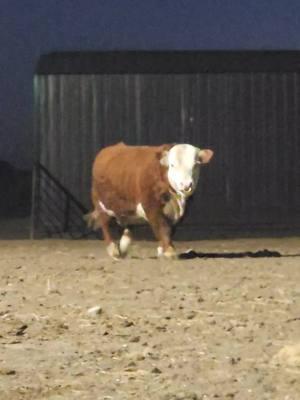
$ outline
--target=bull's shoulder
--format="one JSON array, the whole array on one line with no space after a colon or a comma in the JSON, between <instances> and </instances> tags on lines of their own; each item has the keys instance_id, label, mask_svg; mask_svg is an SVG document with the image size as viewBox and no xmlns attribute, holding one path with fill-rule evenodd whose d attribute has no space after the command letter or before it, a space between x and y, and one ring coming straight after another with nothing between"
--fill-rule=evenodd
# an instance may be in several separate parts
<instances>
[{"instance_id":1,"label":"bull's shoulder","mask_svg":"<svg viewBox=\"0 0 300 400\"><path fill-rule=\"evenodd\" d=\"M164 170L157 160L156 162L149 166L143 170L143 174L141 174L140 179L139 185L141 198L143 204L149 204L159 206L163 206L169 199L169 185L167 179L166 174Z\"/></svg>"}]
</instances>

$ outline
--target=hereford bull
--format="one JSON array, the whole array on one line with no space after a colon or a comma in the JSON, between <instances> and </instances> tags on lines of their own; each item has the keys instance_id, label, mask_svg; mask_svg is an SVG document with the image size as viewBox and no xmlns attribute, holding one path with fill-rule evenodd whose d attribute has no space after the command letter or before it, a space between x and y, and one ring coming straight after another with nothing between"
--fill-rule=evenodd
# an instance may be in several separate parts
<instances>
[{"instance_id":1,"label":"hereford bull","mask_svg":"<svg viewBox=\"0 0 300 400\"><path fill-rule=\"evenodd\" d=\"M95 209L88 215L89 224L102 229L104 240L106 241L108 254L114 258L124 257L127 253L131 240L128 226L143 223L149 223L155 236L159 242L158 256L175 257L176 255L171 239L171 226L175 224L180 220L184 213L187 200L194 192L198 181L200 166L208 163L213 155L213 151L208 149L200 149L189 144L169 144L158 146L128 146L122 142L102 149L97 155L94 162L92 172L92 201ZM125 230L118 245L114 242L108 224L113 217Z\"/></svg>"}]
</instances>

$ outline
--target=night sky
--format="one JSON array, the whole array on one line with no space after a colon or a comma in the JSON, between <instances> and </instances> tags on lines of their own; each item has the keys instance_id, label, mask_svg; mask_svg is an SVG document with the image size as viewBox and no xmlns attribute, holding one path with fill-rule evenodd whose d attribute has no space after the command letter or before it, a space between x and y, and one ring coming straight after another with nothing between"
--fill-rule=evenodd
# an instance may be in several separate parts
<instances>
[{"instance_id":1,"label":"night sky","mask_svg":"<svg viewBox=\"0 0 300 400\"><path fill-rule=\"evenodd\" d=\"M0 29L0 159L9 161L17 167L26 168L31 167L32 127L32 79L36 63L40 54L51 51L68 50L154 49L300 49L300 0L124 0L0 0Z\"/></svg>"}]
</instances>

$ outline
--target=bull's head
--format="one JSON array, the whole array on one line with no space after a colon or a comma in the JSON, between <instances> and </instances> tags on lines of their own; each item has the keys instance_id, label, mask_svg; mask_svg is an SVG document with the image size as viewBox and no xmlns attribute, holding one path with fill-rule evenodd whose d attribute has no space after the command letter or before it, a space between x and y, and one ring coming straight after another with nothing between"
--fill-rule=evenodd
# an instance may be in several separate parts
<instances>
[{"instance_id":1,"label":"bull's head","mask_svg":"<svg viewBox=\"0 0 300 400\"><path fill-rule=\"evenodd\" d=\"M198 181L200 170L200 166L209 162L213 155L213 151L208 149L200 149L189 144L177 144L167 151L164 152L161 160L161 164L168 168L167 174L170 185L176 192L189 197L195 191Z\"/></svg>"}]
</instances>

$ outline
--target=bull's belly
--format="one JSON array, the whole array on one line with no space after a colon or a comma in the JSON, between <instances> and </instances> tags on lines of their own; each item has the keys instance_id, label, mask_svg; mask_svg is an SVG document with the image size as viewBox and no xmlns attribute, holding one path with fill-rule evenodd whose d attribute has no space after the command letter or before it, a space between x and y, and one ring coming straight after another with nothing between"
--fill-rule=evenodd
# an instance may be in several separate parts
<instances>
[{"instance_id":1,"label":"bull's belly","mask_svg":"<svg viewBox=\"0 0 300 400\"><path fill-rule=\"evenodd\" d=\"M134 215L130 216L123 216L116 218L118 223L122 226L131 225L145 225L147 224L147 220L137 215Z\"/></svg>"},{"instance_id":2,"label":"bull's belly","mask_svg":"<svg viewBox=\"0 0 300 400\"><path fill-rule=\"evenodd\" d=\"M125 212L120 214L116 214L113 210L107 209L103 203L99 200L99 204L102 210L108 215L115 218L118 223L123 226L130 225L145 225L148 221L145 211L141 203L137 204L135 212ZM171 223L176 224L183 215L185 210L185 206L186 200L172 193L169 201L165 205L163 209L163 213L168 219Z\"/></svg>"},{"instance_id":3,"label":"bull's belly","mask_svg":"<svg viewBox=\"0 0 300 400\"><path fill-rule=\"evenodd\" d=\"M125 210L121 213L117 213L112 209L107 208L103 203L104 202L99 201L100 208L108 215L115 218L118 223L123 226L130 225L143 225L147 223L147 218L144 210L141 204L139 203L134 211L130 210L130 211Z\"/></svg>"}]
</instances>

